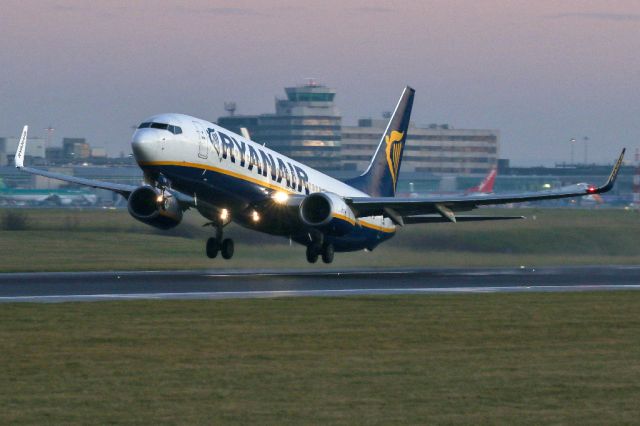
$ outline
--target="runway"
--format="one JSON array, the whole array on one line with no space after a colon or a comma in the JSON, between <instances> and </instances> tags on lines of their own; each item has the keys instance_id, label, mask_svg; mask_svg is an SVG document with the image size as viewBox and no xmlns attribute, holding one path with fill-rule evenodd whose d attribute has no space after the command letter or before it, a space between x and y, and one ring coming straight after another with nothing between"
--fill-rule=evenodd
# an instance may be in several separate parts
<instances>
[{"instance_id":1,"label":"runway","mask_svg":"<svg viewBox=\"0 0 640 426\"><path fill-rule=\"evenodd\" d=\"M547 292L640 290L640 266L593 266L593 267L515 268L452 269L444 268L412 268L389 270L344 270L326 269L304 270L226 270L87 272L65 273L16 273L0 274L0 302L56 302L155 299L214 299L319 296L467 293L522 292Z\"/></svg>"}]
</instances>

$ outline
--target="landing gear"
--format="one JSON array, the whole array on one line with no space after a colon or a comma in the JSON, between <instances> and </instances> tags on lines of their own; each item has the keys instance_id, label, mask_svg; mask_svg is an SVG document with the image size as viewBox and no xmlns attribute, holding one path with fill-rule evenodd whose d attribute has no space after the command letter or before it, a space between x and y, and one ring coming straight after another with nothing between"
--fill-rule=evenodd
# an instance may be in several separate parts
<instances>
[{"instance_id":1,"label":"landing gear","mask_svg":"<svg viewBox=\"0 0 640 426\"><path fill-rule=\"evenodd\" d=\"M207 240L206 247L206 255L210 258L216 258L220 249L219 239L212 237Z\"/></svg>"},{"instance_id":2,"label":"landing gear","mask_svg":"<svg viewBox=\"0 0 640 426\"><path fill-rule=\"evenodd\" d=\"M308 245L306 250L306 254L307 260L310 263L316 263L318 259L321 250L321 246L317 244L311 243L313 244Z\"/></svg>"},{"instance_id":3,"label":"landing gear","mask_svg":"<svg viewBox=\"0 0 640 426\"><path fill-rule=\"evenodd\" d=\"M234 243L232 239L227 238L222 241L221 252L223 258L226 259L231 259L234 253Z\"/></svg>"},{"instance_id":4,"label":"landing gear","mask_svg":"<svg viewBox=\"0 0 640 426\"><path fill-rule=\"evenodd\" d=\"M335 251L333 245L330 243L325 243L322 248L322 259L324 263L328 264L333 262L334 256Z\"/></svg>"},{"instance_id":5,"label":"landing gear","mask_svg":"<svg viewBox=\"0 0 640 426\"><path fill-rule=\"evenodd\" d=\"M316 243L312 243L307 246L306 253L306 258L309 263L316 263L319 257L321 256L323 262L328 264L333 262L335 250L331 243L326 243L322 245Z\"/></svg>"},{"instance_id":6,"label":"landing gear","mask_svg":"<svg viewBox=\"0 0 640 426\"><path fill-rule=\"evenodd\" d=\"M228 238L224 239L222 237L223 233L222 230L222 226L216 226L216 237L212 237L207 240L206 247L206 255L210 258L216 258L219 251L224 259L232 259L234 252L234 244L233 240Z\"/></svg>"}]
</instances>

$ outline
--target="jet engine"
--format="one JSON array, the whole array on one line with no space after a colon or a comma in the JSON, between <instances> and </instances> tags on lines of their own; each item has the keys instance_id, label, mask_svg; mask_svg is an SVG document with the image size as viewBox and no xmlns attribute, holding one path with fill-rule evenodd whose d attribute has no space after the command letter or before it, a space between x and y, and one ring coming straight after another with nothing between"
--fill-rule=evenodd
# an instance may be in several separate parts
<instances>
[{"instance_id":1,"label":"jet engine","mask_svg":"<svg viewBox=\"0 0 640 426\"><path fill-rule=\"evenodd\" d=\"M357 222L352 210L347 205L341 197L333 193L314 193L305 197L300 204L299 213L301 219L304 224L308 226L320 229L326 233L332 235L343 235L351 232Z\"/></svg>"},{"instance_id":2,"label":"jet engine","mask_svg":"<svg viewBox=\"0 0 640 426\"><path fill-rule=\"evenodd\" d=\"M178 225L182 221L183 211L177 199L173 196L169 194L163 194L161 190L157 188L149 186L141 186L131 193L128 199L128 211L134 218L144 223L160 229L169 229Z\"/></svg>"}]
</instances>

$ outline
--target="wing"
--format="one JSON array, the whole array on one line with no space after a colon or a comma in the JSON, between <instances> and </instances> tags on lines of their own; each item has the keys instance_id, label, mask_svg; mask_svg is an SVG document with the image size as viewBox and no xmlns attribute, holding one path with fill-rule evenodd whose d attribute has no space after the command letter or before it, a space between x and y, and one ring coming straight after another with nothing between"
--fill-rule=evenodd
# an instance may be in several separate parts
<instances>
[{"instance_id":1,"label":"wing","mask_svg":"<svg viewBox=\"0 0 640 426\"><path fill-rule=\"evenodd\" d=\"M37 175L81 185L96 188L110 190L121 194L126 198L138 187L136 186L106 182L82 178L66 175L28 167L24 167L24 158L26 149L28 126L24 126L15 156L15 166L22 171L32 174Z\"/></svg>"},{"instance_id":2,"label":"wing","mask_svg":"<svg viewBox=\"0 0 640 426\"><path fill-rule=\"evenodd\" d=\"M85 186L113 191L122 194L126 199L138 187L136 186L106 182L76 177L27 167L19 167L20 170L29 173L72 183Z\"/></svg>"},{"instance_id":3,"label":"wing","mask_svg":"<svg viewBox=\"0 0 640 426\"><path fill-rule=\"evenodd\" d=\"M416 215L414 216L408 216L402 219L403 224L415 224L434 223L451 222L451 220L441 215ZM493 216L471 215L466 215L462 216L455 216L456 222L465 222L488 221L511 220L525 219L525 216Z\"/></svg>"},{"instance_id":4,"label":"wing","mask_svg":"<svg viewBox=\"0 0 640 426\"><path fill-rule=\"evenodd\" d=\"M537 192L494 194L484 195L480 194L467 196L453 196L437 195L419 198L405 198L383 197L374 198L364 197L349 197L344 200L352 209L357 217L384 215L391 218L396 224L401 224L411 216L430 214L438 215L452 222L456 221L455 212L472 210L480 206L504 204L556 199L598 194L610 191L613 187L620 167L624 157L625 150L623 149L606 183L599 187L564 189Z\"/></svg>"}]
</instances>

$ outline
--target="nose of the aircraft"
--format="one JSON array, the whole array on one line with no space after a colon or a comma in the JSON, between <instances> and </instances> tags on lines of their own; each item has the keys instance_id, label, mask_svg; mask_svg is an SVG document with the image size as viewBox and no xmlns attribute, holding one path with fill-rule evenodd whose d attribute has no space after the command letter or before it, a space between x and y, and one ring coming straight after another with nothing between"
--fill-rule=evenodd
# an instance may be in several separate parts
<instances>
[{"instance_id":1,"label":"nose of the aircraft","mask_svg":"<svg viewBox=\"0 0 640 426\"><path fill-rule=\"evenodd\" d=\"M133 136L131 143L134 156L137 162L142 162L153 161L158 148L159 141L155 134L156 132L151 129L137 129Z\"/></svg>"}]
</instances>

